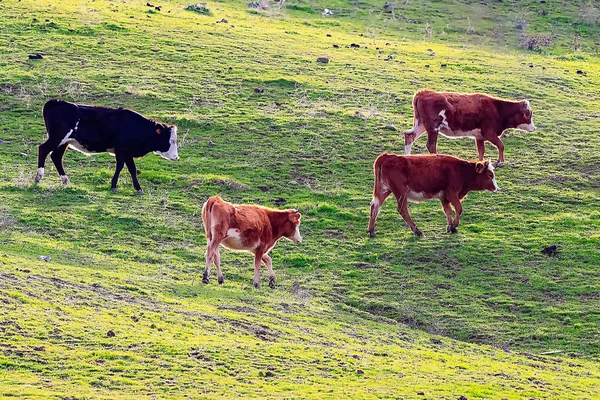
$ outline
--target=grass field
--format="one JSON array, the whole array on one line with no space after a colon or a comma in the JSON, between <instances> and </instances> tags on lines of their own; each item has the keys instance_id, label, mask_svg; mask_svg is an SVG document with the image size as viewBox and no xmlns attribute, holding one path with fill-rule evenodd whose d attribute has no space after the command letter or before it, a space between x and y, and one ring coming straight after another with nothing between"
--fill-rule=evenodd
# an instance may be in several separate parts
<instances>
[{"instance_id":1,"label":"grass field","mask_svg":"<svg viewBox=\"0 0 600 400\"><path fill-rule=\"evenodd\" d=\"M146 6L146 1L7 0L0 2L0 292L0 394L6 397L76 399L99 398L274 398L531 399L600 399L600 162L598 124L600 117L600 10L588 1L398 1L393 13L384 12L384 1L273 1L269 10L252 9L243 1L208 2L209 15L186 10L187 1L153 2L161 11ZM465 201L458 235L447 235L444 214L438 201L410 205L411 215L426 237L414 238L389 199L382 209L375 240L367 236L373 160L382 151L403 153L403 137L385 126L392 123L401 131L412 126L411 94L422 88L485 93L513 99L531 99L537 132L509 131L504 137L507 164L496 172L501 193L472 193ZM64 188L49 158L42 183L34 185L38 145L46 139L40 108L54 97L87 104L128 107L179 127L181 161L170 162L150 154L137 162L145 195L135 196L128 173L121 174L118 195L109 191L115 158L105 154L90 157L68 150L64 165L72 183ZM221 251L225 285L202 285L205 242L199 207L214 193L229 201L297 208L302 214L302 245L282 241L272 252L278 288L254 290L251 255ZM439 138L438 151L470 159L477 157L473 141ZM522 34L552 36L551 44L532 51L521 48ZM540 250L554 243L559 248L557 257L547 257ZM424 137L413 146L413 154L426 152ZM498 152L488 144L486 156L495 159ZM42 60L29 60L27 55L39 53Z\"/></svg>"}]
</instances>

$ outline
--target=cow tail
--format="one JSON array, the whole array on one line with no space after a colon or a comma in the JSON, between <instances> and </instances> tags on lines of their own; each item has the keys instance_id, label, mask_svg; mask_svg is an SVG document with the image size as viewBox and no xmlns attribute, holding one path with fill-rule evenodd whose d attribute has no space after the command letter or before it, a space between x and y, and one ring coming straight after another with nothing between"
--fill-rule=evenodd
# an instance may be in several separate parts
<instances>
[{"instance_id":1,"label":"cow tail","mask_svg":"<svg viewBox=\"0 0 600 400\"><path fill-rule=\"evenodd\" d=\"M388 154L384 152L377 158L374 164L374 179L373 198L377 198L380 195L382 187L382 166L383 160Z\"/></svg>"},{"instance_id":2,"label":"cow tail","mask_svg":"<svg viewBox=\"0 0 600 400\"><path fill-rule=\"evenodd\" d=\"M212 232L211 227L212 215L212 209L216 200L214 196L208 199L203 206L202 211L202 218L205 230L207 240L212 242Z\"/></svg>"},{"instance_id":3,"label":"cow tail","mask_svg":"<svg viewBox=\"0 0 600 400\"><path fill-rule=\"evenodd\" d=\"M413 111L413 127L409 130L403 132L405 136L410 135L416 132L417 126L417 121L419 120L418 107L418 101L420 93L421 92L417 92L413 97L412 101ZM408 142L405 144L409 144Z\"/></svg>"}]
</instances>

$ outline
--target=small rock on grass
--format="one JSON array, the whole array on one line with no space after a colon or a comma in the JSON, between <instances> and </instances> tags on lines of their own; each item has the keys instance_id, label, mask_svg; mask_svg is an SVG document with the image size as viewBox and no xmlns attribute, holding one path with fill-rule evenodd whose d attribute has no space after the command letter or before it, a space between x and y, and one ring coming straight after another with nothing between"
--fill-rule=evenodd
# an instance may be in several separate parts
<instances>
[{"instance_id":1,"label":"small rock on grass","mask_svg":"<svg viewBox=\"0 0 600 400\"><path fill-rule=\"evenodd\" d=\"M40 255L42 256L38 256L38 259L43 261L47 262L51 261L51 256L46 256Z\"/></svg>"},{"instance_id":2,"label":"small rock on grass","mask_svg":"<svg viewBox=\"0 0 600 400\"><path fill-rule=\"evenodd\" d=\"M107 336L110 337L115 337L116 335L114 331L113 330L109 330L107 333Z\"/></svg>"},{"instance_id":3,"label":"small rock on grass","mask_svg":"<svg viewBox=\"0 0 600 400\"><path fill-rule=\"evenodd\" d=\"M364 375L364 371L360 369L358 371L357 369L357 374L362 375Z\"/></svg>"},{"instance_id":4,"label":"small rock on grass","mask_svg":"<svg viewBox=\"0 0 600 400\"><path fill-rule=\"evenodd\" d=\"M385 127L385 129L391 130L394 131L398 131L398 130L395 126L391 124L387 124Z\"/></svg>"},{"instance_id":5,"label":"small rock on grass","mask_svg":"<svg viewBox=\"0 0 600 400\"><path fill-rule=\"evenodd\" d=\"M319 57L316 62L327 63L329 62L329 58L325 57Z\"/></svg>"},{"instance_id":6,"label":"small rock on grass","mask_svg":"<svg viewBox=\"0 0 600 400\"><path fill-rule=\"evenodd\" d=\"M27 57L30 59L34 60L39 59L43 59L43 58L42 54L36 53L38 54L31 54Z\"/></svg>"},{"instance_id":7,"label":"small rock on grass","mask_svg":"<svg viewBox=\"0 0 600 400\"><path fill-rule=\"evenodd\" d=\"M557 255L558 252L557 245L551 245L545 248L541 251L542 253L552 257Z\"/></svg>"}]
</instances>

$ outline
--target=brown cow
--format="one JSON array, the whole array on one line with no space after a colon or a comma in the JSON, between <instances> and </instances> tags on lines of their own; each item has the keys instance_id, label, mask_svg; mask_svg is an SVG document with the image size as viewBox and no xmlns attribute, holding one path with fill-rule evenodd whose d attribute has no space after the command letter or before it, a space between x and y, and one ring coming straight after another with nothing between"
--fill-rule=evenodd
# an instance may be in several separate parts
<instances>
[{"instance_id":1,"label":"brown cow","mask_svg":"<svg viewBox=\"0 0 600 400\"><path fill-rule=\"evenodd\" d=\"M438 133L450 138L469 137L475 138L478 151L479 160L483 161L486 139L498 148L499 155L496 166L501 167L504 163L504 144L500 138L505 130L513 128L531 132L536 130L532 117L532 110L528 100L520 101L505 100L481 94L468 94L437 92L430 90L420 90L413 96L414 122L414 127L404 132L405 138L405 155L410 155L412 145L416 139L426 132L428 137L427 146L430 153L437 153L437 145Z\"/></svg>"},{"instance_id":2,"label":"brown cow","mask_svg":"<svg viewBox=\"0 0 600 400\"><path fill-rule=\"evenodd\" d=\"M397 207L398 211L414 233L420 237L424 235L416 226L409 215L407 201L420 202L435 198L440 200L448 221L448 232L457 233L457 228L462 210L461 202L468 192L474 190L487 190L496 193L499 189L496 183L493 167L489 161L481 162L471 162L446 155L428 155L400 156L384 153L376 159L374 166L374 173L375 177L373 197L370 216L369 233L371 237L375 237L375 223L381 207L386 198L393 193L397 200ZM451 203L455 210L455 217L453 221Z\"/></svg>"},{"instance_id":3,"label":"brown cow","mask_svg":"<svg viewBox=\"0 0 600 400\"><path fill-rule=\"evenodd\" d=\"M297 243L302 241L299 229L301 214L294 210L276 210L254 205L236 205L223 201L218 195L209 198L202 208L202 217L207 239L206 266L203 277L203 283L209 283L210 269L213 261L216 267L218 276L218 283L222 284L224 280L220 267L220 258L219 245L238 251L248 251L255 255L255 265L254 284L255 288L260 288L260 270L261 262L266 265L269 275L269 286L274 289L276 278L272 269L272 260L267 253L275 246L279 239L283 237Z\"/></svg>"}]
</instances>

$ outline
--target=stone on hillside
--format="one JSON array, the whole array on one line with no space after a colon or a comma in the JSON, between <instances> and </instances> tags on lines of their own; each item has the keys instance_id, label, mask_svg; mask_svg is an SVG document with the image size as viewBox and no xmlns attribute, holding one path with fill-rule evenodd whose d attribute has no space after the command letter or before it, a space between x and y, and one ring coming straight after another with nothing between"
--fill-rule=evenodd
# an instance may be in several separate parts
<instances>
[{"instance_id":1,"label":"stone on hillside","mask_svg":"<svg viewBox=\"0 0 600 400\"><path fill-rule=\"evenodd\" d=\"M329 62L329 58L325 57L319 57L316 62L327 63Z\"/></svg>"}]
</instances>

